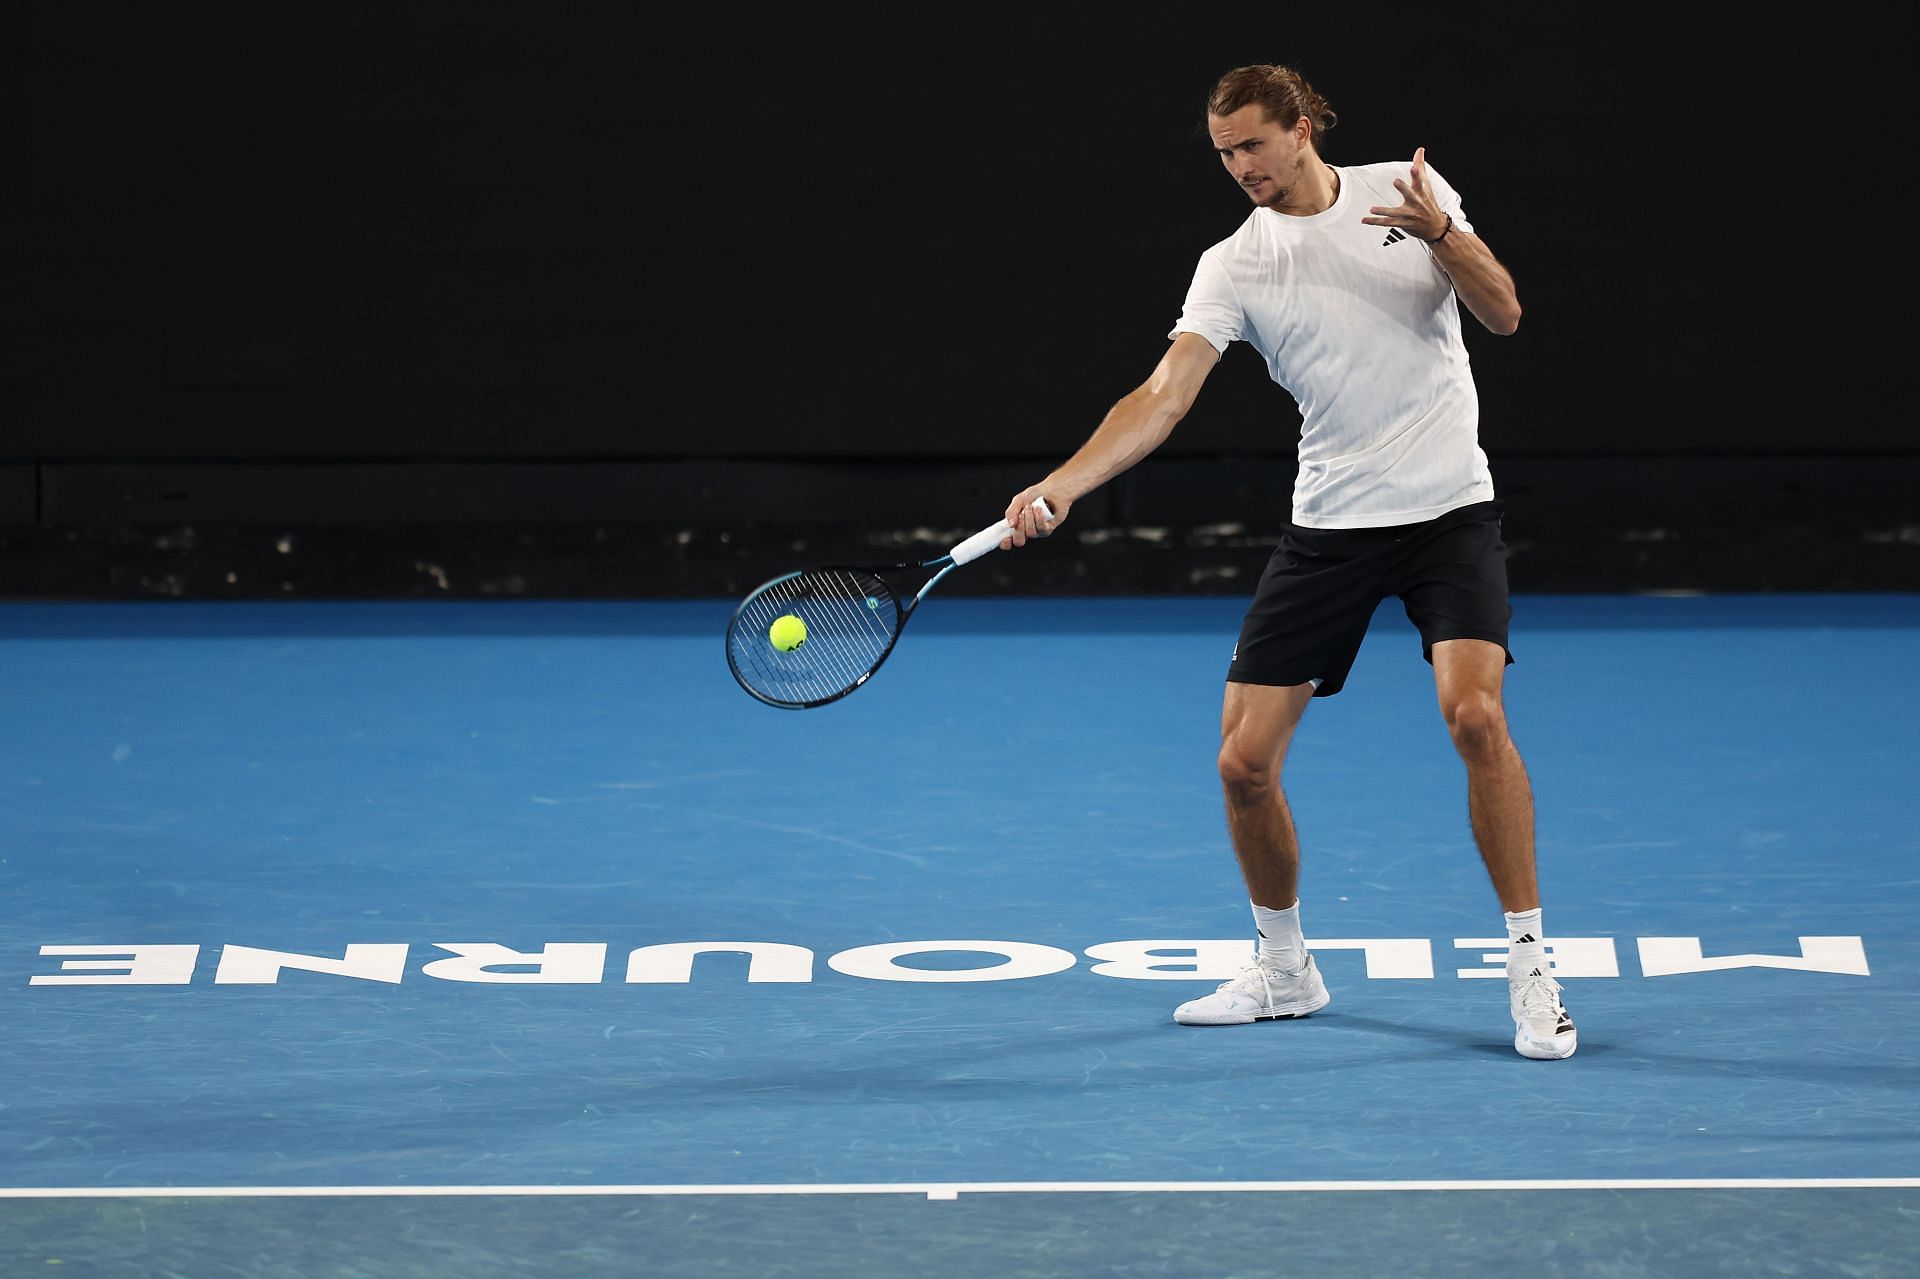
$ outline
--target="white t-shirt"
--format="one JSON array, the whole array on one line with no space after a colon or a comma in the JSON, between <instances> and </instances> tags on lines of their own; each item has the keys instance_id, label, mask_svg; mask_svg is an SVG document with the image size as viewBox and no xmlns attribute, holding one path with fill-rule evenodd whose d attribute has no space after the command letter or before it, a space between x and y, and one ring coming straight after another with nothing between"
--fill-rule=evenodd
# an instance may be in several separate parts
<instances>
[{"instance_id":1,"label":"white t-shirt","mask_svg":"<svg viewBox=\"0 0 1920 1279\"><path fill-rule=\"evenodd\" d=\"M1405 201L1392 180L1410 181L1410 160L1339 168L1339 191L1330 209L1300 218L1257 207L1236 232L1201 255L1180 319L1167 336L1196 332L1223 354L1233 340L1247 340L1262 354L1273 379L1294 397L1302 414L1302 432L1292 518L1296 524L1320 528L1372 527L1419 522L1495 495L1486 457L1478 443L1478 403L1451 283L1419 240L1362 221L1372 206L1396 207ZM1439 205L1460 232L1473 230L1453 189L1430 164L1425 174Z\"/></svg>"}]
</instances>

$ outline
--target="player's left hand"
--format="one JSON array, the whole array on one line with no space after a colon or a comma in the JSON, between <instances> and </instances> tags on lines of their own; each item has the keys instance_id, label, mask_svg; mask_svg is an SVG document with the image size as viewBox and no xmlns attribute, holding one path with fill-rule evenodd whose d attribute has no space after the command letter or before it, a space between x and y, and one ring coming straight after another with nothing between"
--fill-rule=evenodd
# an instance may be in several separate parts
<instances>
[{"instance_id":1,"label":"player's left hand","mask_svg":"<svg viewBox=\"0 0 1920 1279\"><path fill-rule=\"evenodd\" d=\"M1421 146L1413 155L1410 182L1395 179L1393 186L1403 195L1404 203L1394 208L1374 206L1369 210L1374 216L1361 218L1363 224L1400 227L1423 240L1431 240L1442 234L1447 224L1447 215L1441 210L1426 180L1424 150Z\"/></svg>"}]
</instances>

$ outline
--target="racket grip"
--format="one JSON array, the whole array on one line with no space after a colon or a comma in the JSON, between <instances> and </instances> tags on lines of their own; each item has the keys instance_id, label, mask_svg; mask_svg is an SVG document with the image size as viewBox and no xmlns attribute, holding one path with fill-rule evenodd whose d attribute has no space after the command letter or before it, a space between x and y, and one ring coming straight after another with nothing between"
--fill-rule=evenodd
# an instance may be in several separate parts
<instances>
[{"instance_id":1,"label":"racket grip","mask_svg":"<svg viewBox=\"0 0 1920 1279\"><path fill-rule=\"evenodd\" d=\"M1012 528L1008 521L1003 519L969 537L954 547L949 554L955 566L963 565L979 558L998 547L1000 542L1011 534ZM1051 520L1054 514L1043 498L1038 498L1033 504L1043 519Z\"/></svg>"}]
</instances>

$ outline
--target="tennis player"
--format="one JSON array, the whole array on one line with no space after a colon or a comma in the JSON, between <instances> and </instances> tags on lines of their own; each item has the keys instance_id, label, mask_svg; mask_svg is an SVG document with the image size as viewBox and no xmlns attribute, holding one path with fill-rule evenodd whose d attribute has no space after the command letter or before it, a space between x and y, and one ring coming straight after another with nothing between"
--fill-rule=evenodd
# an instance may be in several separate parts
<instances>
[{"instance_id":1,"label":"tennis player","mask_svg":"<svg viewBox=\"0 0 1920 1279\"><path fill-rule=\"evenodd\" d=\"M1227 671L1219 762L1228 822L1259 936L1254 962L1210 994L1178 1006L1176 1022L1220 1026L1308 1015L1328 1005L1329 993L1303 938L1297 894L1300 852L1280 773L1290 740L1310 701L1340 692L1378 603L1400 598L1435 675L1440 710L1466 768L1471 828L1506 918L1510 1004L1518 1053L1541 1060L1572 1056L1578 1037L1544 952L1529 778L1506 725L1502 696L1510 614L1500 502L1478 439L1478 405L1457 303L1493 334L1513 335L1522 315L1512 278L1472 227L1456 190L1424 158L1335 168L1319 152L1336 113L1293 68L1254 64L1224 74L1206 100L1206 129L1223 167L1254 207L1237 231L1201 254L1168 350L1146 382L1115 404L1087 441L1062 466L1009 501L1007 550L1059 528L1078 499L1146 457L1170 436L1230 343L1248 341L1300 407L1302 428L1291 518L1254 593ZM1044 522L1030 505L1044 495L1055 517Z\"/></svg>"}]
</instances>

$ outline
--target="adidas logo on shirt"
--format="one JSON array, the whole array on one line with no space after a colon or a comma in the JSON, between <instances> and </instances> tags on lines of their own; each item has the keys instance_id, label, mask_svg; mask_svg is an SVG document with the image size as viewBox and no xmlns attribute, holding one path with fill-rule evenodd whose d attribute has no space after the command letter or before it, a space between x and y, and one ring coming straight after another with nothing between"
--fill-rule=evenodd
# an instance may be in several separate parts
<instances>
[{"instance_id":1,"label":"adidas logo on shirt","mask_svg":"<svg viewBox=\"0 0 1920 1279\"><path fill-rule=\"evenodd\" d=\"M1382 247L1389 246L1404 239L1409 238L1398 228L1391 228L1388 235L1382 242Z\"/></svg>"}]
</instances>

